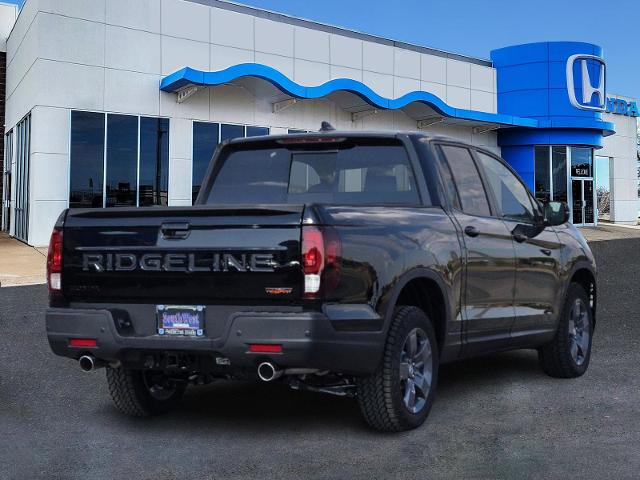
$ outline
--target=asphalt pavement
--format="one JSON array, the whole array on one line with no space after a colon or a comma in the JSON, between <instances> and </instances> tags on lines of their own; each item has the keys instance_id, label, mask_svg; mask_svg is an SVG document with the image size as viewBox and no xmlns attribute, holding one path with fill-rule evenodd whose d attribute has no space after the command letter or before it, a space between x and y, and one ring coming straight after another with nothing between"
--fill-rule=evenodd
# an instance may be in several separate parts
<instances>
[{"instance_id":1,"label":"asphalt pavement","mask_svg":"<svg viewBox=\"0 0 640 480\"><path fill-rule=\"evenodd\" d=\"M561 380L546 377L538 367L534 351L511 352L443 366L435 405L424 427L401 434L380 434L365 427L354 400L319 394L290 391L287 387L224 382L188 390L180 410L153 419L130 419L119 414L111 404L103 371L84 374L73 361L52 355L48 347L44 330L45 285L0 288L0 479L181 479L310 478L365 479L394 478L518 478L639 478L640 464L640 326L637 307L640 296L640 239L595 242L593 247L599 266L599 296L598 321L590 369L581 379Z\"/></svg>"}]
</instances>

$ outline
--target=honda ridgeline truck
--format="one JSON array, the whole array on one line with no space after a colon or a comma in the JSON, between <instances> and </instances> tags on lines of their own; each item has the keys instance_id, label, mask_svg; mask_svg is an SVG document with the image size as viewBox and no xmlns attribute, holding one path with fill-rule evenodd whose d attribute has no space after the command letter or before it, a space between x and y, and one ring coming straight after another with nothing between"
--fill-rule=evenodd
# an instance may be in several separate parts
<instances>
[{"instance_id":1,"label":"honda ridgeline truck","mask_svg":"<svg viewBox=\"0 0 640 480\"><path fill-rule=\"evenodd\" d=\"M583 375L589 363L596 308L596 276L594 258L583 237L568 220L568 205L557 202L538 203L509 165L491 151L457 141L414 133L340 132L326 128L317 133L239 139L223 143L213 157L194 207L75 209L63 211L52 233L48 258L49 309L46 314L47 337L54 353L76 360L83 371L104 367L114 405L127 415L144 416L163 412L176 404L188 385L229 378L283 382L295 388L356 397L368 425L383 431L407 430L422 425L433 403L439 364L510 349L537 349L542 369L551 376L567 378Z\"/></svg>"}]
</instances>

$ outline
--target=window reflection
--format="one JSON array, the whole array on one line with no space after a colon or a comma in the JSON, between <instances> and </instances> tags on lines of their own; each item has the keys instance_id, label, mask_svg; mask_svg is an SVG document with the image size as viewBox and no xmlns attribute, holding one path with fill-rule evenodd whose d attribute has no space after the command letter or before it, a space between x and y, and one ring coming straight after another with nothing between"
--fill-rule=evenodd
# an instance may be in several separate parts
<instances>
[{"instance_id":1,"label":"window reflection","mask_svg":"<svg viewBox=\"0 0 640 480\"><path fill-rule=\"evenodd\" d=\"M541 201L548 201L551 199L550 176L549 167L550 169L549 152L549 146L535 146L535 198Z\"/></svg>"},{"instance_id":2,"label":"window reflection","mask_svg":"<svg viewBox=\"0 0 640 480\"><path fill-rule=\"evenodd\" d=\"M193 157L192 180L192 203L194 203L199 192L204 175L215 150L219 142L219 124L213 123L193 122Z\"/></svg>"},{"instance_id":3,"label":"window reflection","mask_svg":"<svg viewBox=\"0 0 640 480\"><path fill-rule=\"evenodd\" d=\"M139 206L146 206L158 205L163 206L168 206L168 181L169 159L169 119L141 117L140 122L140 159L139 182Z\"/></svg>"},{"instance_id":4,"label":"window reflection","mask_svg":"<svg viewBox=\"0 0 640 480\"><path fill-rule=\"evenodd\" d=\"M571 173L573 177L592 177L592 168L593 158L592 156L593 150L587 147L571 147Z\"/></svg>"},{"instance_id":5,"label":"window reflection","mask_svg":"<svg viewBox=\"0 0 640 480\"><path fill-rule=\"evenodd\" d=\"M260 136L269 134L269 128L267 127L261 127L247 126L246 131L246 136L249 137Z\"/></svg>"},{"instance_id":6,"label":"window reflection","mask_svg":"<svg viewBox=\"0 0 640 480\"><path fill-rule=\"evenodd\" d=\"M100 113L73 111L71 115L70 177L70 191L69 204L70 208L103 207L104 151L104 114Z\"/></svg>"},{"instance_id":7,"label":"window reflection","mask_svg":"<svg viewBox=\"0 0 640 480\"><path fill-rule=\"evenodd\" d=\"M552 146L552 158L553 200L556 201L567 202L567 148L564 146Z\"/></svg>"},{"instance_id":8,"label":"window reflection","mask_svg":"<svg viewBox=\"0 0 640 480\"><path fill-rule=\"evenodd\" d=\"M107 120L106 178L106 207L127 206L135 206L137 191L137 160L138 118L134 116L120 115L108 115Z\"/></svg>"},{"instance_id":9,"label":"window reflection","mask_svg":"<svg viewBox=\"0 0 640 480\"><path fill-rule=\"evenodd\" d=\"M243 138L245 135L245 126L240 125L221 124L221 141L228 140L236 138Z\"/></svg>"}]
</instances>

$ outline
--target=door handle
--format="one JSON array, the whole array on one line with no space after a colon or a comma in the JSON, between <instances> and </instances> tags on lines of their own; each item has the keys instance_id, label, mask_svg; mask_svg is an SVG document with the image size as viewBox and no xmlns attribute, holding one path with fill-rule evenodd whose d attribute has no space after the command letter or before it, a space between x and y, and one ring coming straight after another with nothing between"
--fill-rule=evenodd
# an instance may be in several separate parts
<instances>
[{"instance_id":1,"label":"door handle","mask_svg":"<svg viewBox=\"0 0 640 480\"><path fill-rule=\"evenodd\" d=\"M467 226L464 230L465 234L470 237L476 237L478 236L480 232L479 231L476 227L472 226Z\"/></svg>"},{"instance_id":2,"label":"door handle","mask_svg":"<svg viewBox=\"0 0 640 480\"><path fill-rule=\"evenodd\" d=\"M166 223L162 224L160 230L164 239L176 240L177 239L184 239L188 237L190 232L190 227L189 223Z\"/></svg>"},{"instance_id":3,"label":"door handle","mask_svg":"<svg viewBox=\"0 0 640 480\"><path fill-rule=\"evenodd\" d=\"M549 256L553 253L552 252L550 249L542 248L540 250L544 255Z\"/></svg>"},{"instance_id":4,"label":"door handle","mask_svg":"<svg viewBox=\"0 0 640 480\"><path fill-rule=\"evenodd\" d=\"M524 243L528 238L527 236L521 233L512 233L512 236L516 242L520 243Z\"/></svg>"}]
</instances>

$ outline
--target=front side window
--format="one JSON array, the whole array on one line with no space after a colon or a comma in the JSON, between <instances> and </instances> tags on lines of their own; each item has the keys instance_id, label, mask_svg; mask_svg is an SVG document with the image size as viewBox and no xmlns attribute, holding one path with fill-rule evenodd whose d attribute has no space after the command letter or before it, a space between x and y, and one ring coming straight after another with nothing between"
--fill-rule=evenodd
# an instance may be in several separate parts
<instances>
[{"instance_id":1,"label":"front side window","mask_svg":"<svg viewBox=\"0 0 640 480\"><path fill-rule=\"evenodd\" d=\"M485 190L480 175L469 150L464 147L442 145L440 148L444 154L456 187L459 203L463 212L472 215L485 216L489 216L491 212Z\"/></svg>"},{"instance_id":2,"label":"front side window","mask_svg":"<svg viewBox=\"0 0 640 480\"><path fill-rule=\"evenodd\" d=\"M478 157L486 173L487 179L502 213L503 217L519 221L532 222L535 218L533 207L530 196L526 188L520 180L503 164L498 159L478 151Z\"/></svg>"},{"instance_id":3,"label":"front side window","mask_svg":"<svg viewBox=\"0 0 640 480\"><path fill-rule=\"evenodd\" d=\"M285 203L364 204L418 204L420 200L410 162L404 147L398 144L369 144L349 140L327 150L308 146L288 145L275 145L232 151L225 158L216 176L207 200L208 204L230 204L255 203L262 204Z\"/></svg>"}]
</instances>

